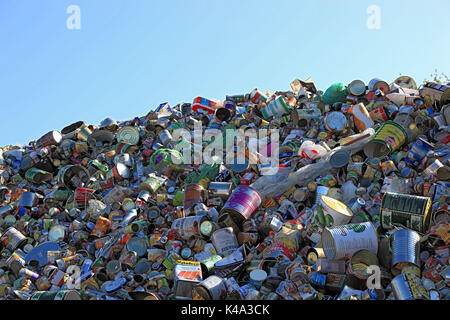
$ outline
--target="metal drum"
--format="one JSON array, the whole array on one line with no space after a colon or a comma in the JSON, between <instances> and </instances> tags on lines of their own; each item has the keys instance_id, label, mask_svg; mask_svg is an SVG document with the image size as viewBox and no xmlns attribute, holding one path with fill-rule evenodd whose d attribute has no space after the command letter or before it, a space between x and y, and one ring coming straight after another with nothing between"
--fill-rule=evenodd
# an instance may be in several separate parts
<instances>
[{"instance_id":1,"label":"metal drum","mask_svg":"<svg viewBox=\"0 0 450 320\"><path fill-rule=\"evenodd\" d=\"M202 186L198 184L188 184L185 189L184 194L183 202L184 210L187 212L191 210L196 205L203 202L204 194L204 190Z\"/></svg>"},{"instance_id":2,"label":"metal drum","mask_svg":"<svg viewBox=\"0 0 450 320\"><path fill-rule=\"evenodd\" d=\"M425 232L429 227L431 216L430 211L432 203L431 198L412 195L387 192L383 197L380 214L381 222L381 226L385 229L391 229L396 225L400 225L419 232Z\"/></svg>"},{"instance_id":3,"label":"metal drum","mask_svg":"<svg viewBox=\"0 0 450 320\"><path fill-rule=\"evenodd\" d=\"M407 264L412 264L415 266L420 267L420 236L417 232L407 229L403 229L397 231L393 233L392 238L392 267L395 268L400 269Z\"/></svg>"},{"instance_id":4,"label":"metal drum","mask_svg":"<svg viewBox=\"0 0 450 320\"><path fill-rule=\"evenodd\" d=\"M245 220L250 219L252 215L258 208L262 201L261 197L258 191L249 186L239 185L233 192L223 207L221 211L221 215L229 212L238 225L242 225Z\"/></svg>"},{"instance_id":5,"label":"metal drum","mask_svg":"<svg viewBox=\"0 0 450 320\"><path fill-rule=\"evenodd\" d=\"M215 231L211 236L211 241L215 248L218 255L226 256L236 250L239 246L237 239L231 227L226 227L228 228L223 228Z\"/></svg>"}]
</instances>

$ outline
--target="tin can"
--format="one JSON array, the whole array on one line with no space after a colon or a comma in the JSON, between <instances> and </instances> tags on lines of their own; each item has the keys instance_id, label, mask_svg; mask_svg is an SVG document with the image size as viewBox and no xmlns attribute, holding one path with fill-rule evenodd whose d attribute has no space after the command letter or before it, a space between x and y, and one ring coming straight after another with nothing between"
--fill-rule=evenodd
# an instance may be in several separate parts
<instances>
[{"instance_id":1,"label":"tin can","mask_svg":"<svg viewBox=\"0 0 450 320\"><path fill-rule=\"evenodd\" d=\"M222 228L215 231L211 236L211 241L216 249L217 254L222 256L226 256L230 254L239 247L237 239L231 226L226 228Z\"/></svg>"},{"instance_id":2,"label":"tin can","mask_svg":"<svg viewBox=\"0 0 450 320\"><path fill-rule=\"evenodd\" d=\"M257 290L260 290L263 283L267 278L267 274L266 271L260 269L256 269L250 272L250 279L249 283L254 286Z\"/></svg>"},{"instance_id":3,"label":"tin can","mask_svg":"<svg viewBox=\"0 0 450 320\"><path fill-rule=\"evenodd\" d=\"M76 188L81 187L89 181L90 175L87 169L82 166L78 165L67 165L60 169L58 173L56 178L59 185L64 186L68 189L74 191Z\"/></svg>"},{"instance_id":4,"label":"tin can","mask_svg":"<svg viewBox=\"0 0 450 320\"><path fill-rule=\"evenodd\" d=\"M227 294L227 290L224 279L215 275L211 275L193 288L193 297L198 296L205 300L221 300L225 298Z\"/></svg>"},{"instance_id":5,"label":"tin can","mask_svg":"<svg viewBox=\"0 0 450 320\"><path fill-rule=\"evenodd\" d=\"M118 143L126 143L131 145L135 145L139 142L140 136L139 131L134 127L128 126L124 126L126 127L123 127L118 131L116 136Z\"/></svg>"},{"instance_id":6,"label":"tin can","mask_svg":"<svg viewBox=\"0 0 450 320\"><path fill-rule=\"evenodd\" d=\"M430 212L431 205L432 203L430 197L425 197L387 192L383 197L380 211L381 225L384 229L392 229L396 225L401 225L407 228L421 232L425 232L428 228L431 219Z\"/></svg>"},{"instance_id":7,"label":"tin can","mask_svg":"<svg viewBox=\"0 0 450 320\"><path fill-rule=\"evenodd\" d=\"M326 275L318 273L319 272L312 272L310 276L310 281L312 285L322 288L324 288L326 283Z\"/></svg>"},{"instance_id":8,"label":"tin can","mask_svg":"<svg viewBox=\"0 0 450 320\"><path fill-rule=\"evenodd\" d=\"M391 285L394 295L397 300L428 300L429 296L420 279L417 275L407 273L405 274L401 274L397 276L392 280Z\"/></svg>"},{"instance_id":9,"label":"tin can","mask_svg":"<svg viewBox=\"0 0 450 320\"><path fill-rule=\"evenodd\" d=\"M359 103L359 104L351 107L348 111L349 112L353 115L353 121L356 128L361 132L365 130L374 126L374 123L369 113L363 103Z\"/></svg>"},{"instance_id":10,"label":"tin can","mask_svg":"<svg viewBox=\"0 0 450 320\"><path fill-rule=\"evenodd\" d=\"M193 298L194 287L196 286L203 280L201 270L200 263L198 262L179 260L175 266L174 273L174 293L176 298L179 299L184 300Z\"/></svg>"},{"instance_id":11,"label":"tin can","mask_svg":"<svg viewBox=\"0 0 450 320\"><path fill-rule=\"evenodd\" d=\"M348 269L349 273L359 279L363 280L367 280L371 273L368 272L368 266L378 266L379 262L378 261L377 255L367 250L363 249L356 252L351 257Z\"/></svg>"},{"instance_id":12,"label":"tin can","mask_svg":"<svg viewBox=\"0 0 450 320\"><path fill-rule=\"evenodd\" d=\"M57 145L62 141L62 134L58 131L54 130L49 132L40 138L36 141L36 147L39 148L48 146Z\"/></svg>"},{"instance_id":13,"label":"tin can","mask_svg":"<svg viewBox=\"0 0 450 320\"><path fill-rule=\"evenodd\" d=\"M320 202L322 198L322 196L326 196L328 193L330 188L329 188L325 186L318 186L316 192L315 201L315 205L318 205Z\"/></svg>"},{"instance_id":14,"label":"tin can","mask_svg":"<svg viewBox=\"0 0 450 320\"><path fill-rule=\"evenodd\" d=\"M23 234L13 227L10 227L1 235L0 240L3 244L6 249L12 252L19 248L23 247L27 242L27 239Z\"/></svg>"},{"instance_id":15,"label":"tin can","mask_svg":"<svg viewBox=\"0 0 450 320\"><path fill-rule=\"evenodd\" d=\"M181 218L174 220L171 226L171 230L175 230L178 235L184 239L187 240L194 236L201 236L200 227L201 223L207 219L205 216L188 216L190 217Z\"/></svg>"},{"instance_id":16,"label":"tin can","mask_svg":"<svg viewBox=\"0 0 450 320\"><path fill-rule=\"evenodd\" d=\"M392 236L392 267L398 269L402 269L406 265L411 264L417 267L420 267L420 237L418 233L412 230L407 229L403 229L394 232Z\"/></svg>"},{"instance_id":17,"label":"tin can","mask_svg":"<svg viewBox=\"0 0 450 320\"><path fill-rule=\"evenodd\" d=\"M348 85L347 89L350 94L356 97L363 95L366 91L366 86L364 82L360 80L354 80Z\"/></svg>"},{"instance_id":18,"label":"tin can","mask_svg":"<svg viewBox=\"0 0 450 320\"><path fill-rule=\"evenodd\" d=\"M209 185L208 192L208 196L211 197L215 197L228 198L231 192L232 184L231 182L211 182Z\"/></svg>"},{"instance_id":19,"label":"tin can","mask_svg":"<svg viewBox=\"0 0 450 320\"><path fill-rule=\"evenodd\" d=\"M287 104L282 96L278 96L273 100L264 108L261 111L262 114L265 120L272 116L277 117L281 117L281 116L290 112Z\"/></svg>"},{"instance_id":20,"label":"tin can","mask_svg":"<svg viewBox=\"0 0 450 320\"><path fill-rule=\"evenodd\" d=\"M242 225L245 220L250 219L252 215L257 209L261 203L262 199L258 191L249 186L239 185L233 192L219 213L222 215L229 212L238 225Z\"/></svg>"},{"instance_id":21,"label":"tin can","mask_svg":"<svg viewBox=\"0 0 450 320\"><path fill-rule=\"evenodd\" d=\"M188 184L185 189L184 194L183 204L184 208L185 211L188 212L196 205L203 202L203 199L204 189L201 185L197 184Z\"/></svg>"},{"instance_id":22,"label":"tin can","mask_svg":"<svg viewBox=\"0 0 450 320\"><path fill-rule=\"evenodd\" d=\"M211 273L213 271L215 263L221 260L222 258L220 255L216 254L200 262L201 267L203 276L204 275L207 275Z\"/></svg>"},{"instance_id":23,"label":"tin can","mask_svg":"<svg viewBox=\"0 0 450 320\"><path fill-rule=\"evenodd\" d=\"M365 249L377 255L378 245L378 241L375 229L370 221L359 224L352 224L323 229L321 238L323 249L327 259L335 259L337 260L351 257L356 252L360 250Z\"/></svg>"},{"instance_id":24,"label":"tin can","mask_svg":"<svg viewBox=\"0 0 450 320\"><path fill-rule=\"evenodd\" d=\"M379 90L383 91L384 94L386 94L390 93L390 89L389 85L386 81L379 78L375 78L371 79L368 85L368 89L371 91L376 92L374 91Z\"/></svg>"},{"instance_id":25,"label":"tin can","mask_svg":"<svg viewBox=\"0 0 450 320\"><path fill-rule=\"evenodd\" d=\"M404 128L400 125L392 121L388 121L383 123L367 145L363 149L366 156L370 158L386 156L391 152L396 150L403 145L406 141L408 136Z\"/></svg>"},{"instance_id":26,"label":"tin can","mask_svg":"<svg viewBox=\"0 0 450 320\"><path fill-rule=\"evenodd\" d=\"M37 291L33 293L29 300L82 300L79 292L75 290L60 290L58 291Z\"/></svg>"}]
</instances>

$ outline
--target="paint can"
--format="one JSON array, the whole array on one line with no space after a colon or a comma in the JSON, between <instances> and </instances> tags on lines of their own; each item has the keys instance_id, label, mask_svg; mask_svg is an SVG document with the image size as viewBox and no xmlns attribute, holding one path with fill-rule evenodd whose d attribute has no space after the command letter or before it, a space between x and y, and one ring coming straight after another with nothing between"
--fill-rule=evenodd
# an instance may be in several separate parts
<instances>
[{"instance_id":1,"label":"paint can","mask_svg":"<svg viewBox=\"0 0 450 320\"><path fill-rule=\"evenodd\" d=\"M432 203L431 198L419 196L387 192L384 194L381 205L380 214L382 228L387 229L391 229L398 225L420 232L426 232L429 226L431 217L430 211Z\"/></svg>"},{"instance_id":2,"label":"paint can","mask_svg":"<svg viewBox=\"0 0 450 320\"><path fill-rule=\"evenodd\" d=\"M214 265L219 261L223 258L220 255L216 254L200 262L201 267L203 276L204 275L207 275L211 273L214 269Z\"/></svg>"},{"instance_id":3,"label":"paint can","mask_svg":"<svg viewBox=\"0 0 450 320\"><path fill-rule=\"evenodd\" d=\"M190 216L188 217L180 218L173 221L171 228L173 230L181 237L186 240L189 240L191 237L196 236L201 237L200 226L207 218L204 216Z\"/></svg>"},{"instance_id":4,"label":"paint can","mask_svg":"<svg viewBox=\"0 0 450 320\"><path fill-rule=\"evenodd\" d=\"M377 255L378 245L377 233L372 223L368 222L358 224L351 224L324 229L321 236L321 240L324 252L327 259L337 259L335 260L349 258L356 252L360 250L365 249Z\"/></svg>"},{"instance_id":5,"label":"paint can","mask_svg":"<svg viewBox=\"0 0 450 320\"><path fill-rule=\"evenodd\" d=\"M257 210L262 201L261 197L258 191L252 187L243 185L239 185L233 192L230 196L225 204L221 209L220 214L230 213L232 218L240 226L246 220L251 218L252 214Z\"/></svg>"},{"instance_id":6,"label":"paint can","mask_svg":"<svg viewBox=\"0 0 450 320\"><path fill-rule=\"evenodd\" d=\"M190 183L192 184L188 184L185 188L183 201L184 211L188 212L199 203L203 203L204 197L204 188L200 184Z\"/></svg>"},{"instance_id":7,"label":"paint can","mask_svg":"<svg viewBox=\"0 0 450 320\"><path fill-rule=\"evenodd\" d=\"M376 157L380 157L385 156L401 147L406 141L408 136L406 132L403 127L395 122L391 121L387 121L380 127L367 145L363 149L366 156L370 158Z\"/></svg>"},{"instance_id":8,"label":"paint can","mask_svg":"<svg viewBox=\"0 0 450 320\"><path fill-rule=\"evenodd\" d=\"M226 256L230 254L239 247L239 245L235 234L231 226L226 228L222 228L215 231L211 236L211 241L215 248L218 255L222 256Z\"/></svg>"},{"instance_id":9,"label":"paint can","mask_svg":"<svg viewBox=\"0 0 450 320\"><path fill-rule=\"evenodd\" d=\"M400 270L404 267L410 265L420 267L420 235L416 232L412 230L406 229L402 229L394 232L391 237L392 243L392 268Z\"/></svg>"},{"instance_id":10,"label":"paint can","mask_svg":"<svg viewBox=\"0 0 450 320\"><path fill-rule=\"evenodd\" d=\"M428 300L429 296L425 288L422 283L421 279L417 275L409 273L405 273L397 276L391 281L391 287L395 297L398 300Z\"/></svg>"},{"instance_id":11,"label":"paint can","mask_svg":"<svg viewBox=\"0 0 450 320\"><path fill-rule=\"evenodd\" d=\"M231 120L232 114L230 110L230 109L224 107L222 108L218 108L215 112L215 119L218 124L220 124L224 122L228 122Z\"/></svg>"},{"instance_id":12,"label":"paint can","mask_svg":"<svg viewBox=\"0 0 450 320\"><path fill-rule=\"evenodd\" d=\"M207 278L194 287L192 295L195 299L196 297L205 300L222 300L226 298L227 293L227 289L225 283L225 279L222 278L215 275L212 275Z\"/></svg>"},{"instance_id":13,"label":"paint can","mask_svg":"<svg viewBox=\"0 0 450 320\"><path fill-rule=\"evenodd\" d=\"M209 184L208 191L208 195L210 198L219 197L223 199L227 199L229 196L231 192L232 184L231 182L218 182L214 181Z\"/></svg>"},{"instance_id":14,"label":"paint can","mask_svg":"<svg viewBox=\"0 0 450 320\"><path fill-rule=\"evenodd\" d=\"M6 249L12 252L23 247L27 242L27 238L19 231L15 228L14 227L10 227L2 234L1 235L0 240L3 244Z\"/></svg>"},{"instance_id":15,"label":"paint can","mask_svg":"<svg viewBox=\"0 0 450 320\"><path fill-rule=\"evenodd\" d=\"M75 290L60 290L58 291L38 291L34 292L32 296L28 299L31 300L82 300L79 292Z\"/></svg>"},{"instance_id":16,"label":"paint can","mask_svg":"<svg viewBox=\"0 0 450 320\"><path fill-rule=\"evenodd\" d=\"M54 130L49 132L40 138L36 141L36 148L46 147L47 146L58 145L62 140L62 134L58 131Z\"/></svg>"},{"instance_id":17,"label":"paint can","mask_svg":"<svg viewBox=\"0 0 450 320\"><path fill-rule=\"evenodd\" d=\"M257 104L262 102L266 103L268 99L266 95L262 92L256 88L250 94L250 101L255 104Z\"/></svg>"}]
</instances>

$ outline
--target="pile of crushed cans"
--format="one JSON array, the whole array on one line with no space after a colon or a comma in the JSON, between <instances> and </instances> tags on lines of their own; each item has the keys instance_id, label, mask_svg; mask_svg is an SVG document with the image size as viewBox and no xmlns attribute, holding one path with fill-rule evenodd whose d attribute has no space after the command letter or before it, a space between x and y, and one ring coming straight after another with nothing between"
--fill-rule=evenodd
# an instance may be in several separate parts
<instances>
[{"instance_id":1,"label":"pile of crushed cans","mask_svg":"<svg viewBox=\"0 0 450 320\"><path fill-rule=\"evenodd\" d=\"M121 122L108 118L97 126L78 121L58 131L54 130L24 146L8 146L0 149L0 299L5 300L413 300L449 300L450 270L449 264L450 220L448 208L450 192L450 84L427 82L419 87L411 77L402 76L390 84L377 77L366 84L361 80L331 85L325 92L317 90L312 80L294 80L289 91L270 93L257 90L216 100L197 96L192 103L181 103L173 107L165 102L144 116ZM175 139L172 135L176 129L193 130L198 123L205 129L228 130L266 129L279 132L278 171L271 175L262 174L267 165L250 161L251 155L247 151L244 163L179 163L180 153L175 148L179 143L196 144L185 139ZM201 143L200 150L209 144Z\"/></svg>"}]
</instances>

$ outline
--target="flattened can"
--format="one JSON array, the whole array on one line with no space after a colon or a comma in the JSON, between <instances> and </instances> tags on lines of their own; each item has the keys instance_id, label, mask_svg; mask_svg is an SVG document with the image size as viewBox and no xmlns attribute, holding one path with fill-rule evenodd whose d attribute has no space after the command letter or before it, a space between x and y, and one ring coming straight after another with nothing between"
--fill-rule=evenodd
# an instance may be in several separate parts
<instances>
[{"instance_id":1,"label":"flattened can","mask_svg":"<svg viewBox=\"0 0 450 320\"><path fill-rule=\"evenodd\" d=\"M204 300L221 300L225 298L227 294L227 291L224 278L213 275L207 278L201 282L193 288L193 297L200 296Z\"/></svg>"},{"instance_id":2,"label":"flattened can","mask_svg":"<svg viewBox=\"0 0 450 320\"><path fill-rule=\"evenodd\" d=\"M225 256L231 253L239 247L237 239L234 233L233 228L229 227L217 230L211 235L211 239L212 243L216 249L217 255Z\"/></svg>"},{"instance_id":3,"label":"flattened can","mask_svg":"<svg viewBox=\"0 0 450 320\"><path fill-rule=\"evenodd\" d=\"M325 255L327 259L335 259L337 260L351 257L356 252L360 250L365 249L377 255L378 247L378 240L376 230L370 221L358 224L351 224L329 228L325 228L322 233L321 239Z\"/></svg>"}]
</instances>

